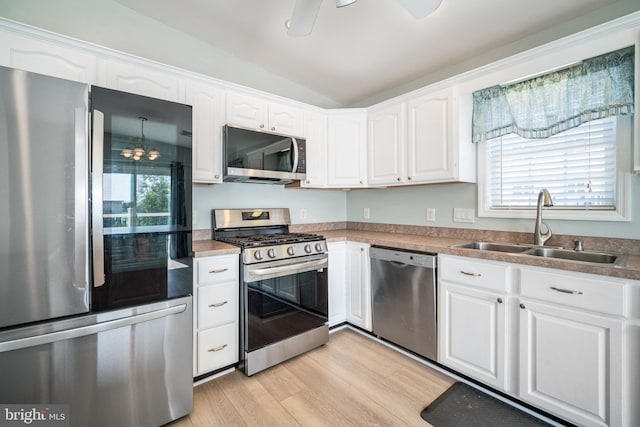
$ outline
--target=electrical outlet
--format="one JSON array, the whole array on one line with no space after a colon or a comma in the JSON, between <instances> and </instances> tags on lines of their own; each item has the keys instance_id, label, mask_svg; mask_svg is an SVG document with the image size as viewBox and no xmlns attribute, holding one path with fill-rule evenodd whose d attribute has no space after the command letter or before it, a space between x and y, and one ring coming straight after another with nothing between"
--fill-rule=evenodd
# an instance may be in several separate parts
<instances>
[{"instance_id":1,"label":"electrical outlet","mask_svg":"<svg viewBox=\"0 0 640 427\"><path fill-rule=\"evenodd\" d=\"M366 219L370 219L370 208L363 208L363 218Z\"/></svg>"},{"instance_id":2,"label":"electrical outlet","mask_svg":"<svg viewBox=\"0 0 640 427\"><path fill-rule=\"evenodd\" d=\"M192 226L195 226L197 223L198 222L197 217L197 211L193 210L195 211L192 211Z\"/></svg>"},{"instance_id":3,"label":"electrical outlet","mask_svg":"<svg viewBox=\"0 0 640 427\"><path fill-rule=\"evenodd\" d=\"M434 208L426 208L425 213L425 220L428 222L435 222L436 220L436 209Z\"/></svg>"},{"instance_id":4,"label":"electrical outlet","mask_svg":"<svg viewBox=\"0 0 640 427\"><path fill-rule=\"evenodd\" d=\"M475 212L474 208L454 208L453 213L453 222L470 223L475 223Z\"/></svg>"},{"instance_id":5,"label":"electrical outlet","mask_svg":"<svg viewBox=\"0 0 640 427\"><path fill-rule=\"evenodd\" d=\"M300 219L307 219L307 210L305 208L301 208L300 211Z\"/></svg>"}]
</instances>

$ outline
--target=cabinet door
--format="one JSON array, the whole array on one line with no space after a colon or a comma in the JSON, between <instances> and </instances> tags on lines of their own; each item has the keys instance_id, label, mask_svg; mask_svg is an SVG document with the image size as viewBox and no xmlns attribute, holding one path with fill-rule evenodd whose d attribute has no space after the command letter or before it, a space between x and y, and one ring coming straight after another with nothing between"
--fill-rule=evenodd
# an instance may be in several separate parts
<instances>
[{"instance_id":1,"label":"cabinet door","mask_svg":"<svg viewBox=\"0 0 640 427\"><path fill-rule=\"evenodd\" d=\"M328 244L328 259L329 305L328 304L329 312L329 326L333 326L342 323L346 321L346 242L333 242Z\"/></svg>"},{"instance_id":2,"label":"cabinet door","mask_svg":"<svg viewBox=\"0 0 640 427\"><path fill-rule=\"evenodd\" d=\"M106 61L106 87L117 90L170 101L183 103L185 99L185 82L180 76L157 69L151 66L146 66L139 64L126 62L115 59L110 59Z\"/></svg>"},{"instance_id":3,"label":"cabinet door","mask_svg":"<svg viewBox=\"0 0 640 427\"><path fill-rule=\"evenodd\" d=\"M370 267L368 245L353 243L347 243L346 263L347 279L347 321L358 327L372 332L371 309Z\"/></svg>"},{"instance_id":4,"label":"cabinet door","mask_svg":"<svg viewBox=\"0 0 640 427\"><path fill-rule=\"evenodd\" d=\"M306 180L301 184L305 187L323 187L327 185L327 119L326 115L322 113L309 111L304 113L303 126L304 126L303 133L306 140Z\"/></svg>"},{"instance_id":5,"label":"cabinet door","mask_svg":"<svg viewBox=\"0 0 640 427\"><path fill-rule=\"evenodd\" d=\"M303 134L302 129L302 117L301 110L295 107L287 105L275 103L268 103L268 122L269 130L276 133L293 136L300 136Z\"/></svg>"},{"instance_id":6,"label":"cabinet door","mask_svg":"<svg viewBox=\"0 0 640 427\"><path fill-rule=\"evenodd\" d=\"M406 104L398 104L370 114L368 120L368 167L369 185L390 185L403 183L406 175L405 168L406 118Z\"/></svg>"},{"instance_id":7,"label":"cabinet door","mask_svg":"<svg viewBox=\"0 0 640 427\"><path fill-rule=\"evenodd\" d=\"M236 92L227 92L226 113L227 123L238 126L253 129L267 130L267 104L265 100Z\"/></svg>"},{"instance_id":8,"label":"cabinet door","mask_svg":"<svg viewBox=\"0 0 640 427\"><path fill-rule=\"evenodd\" d=\"M436 182L455 178L453 151L453 89L446 89L416 98L408 102L408 180L415 182Z\"/></svg>"},{"instance_id":9,"label":"cabinet door","mask_svg":"<svg viewBox=\"0 0 640 427\"><path fill-rule=\"evenodd\" d=\"M508 370L506 309L507 301L505 296L441 282L439 334L440 344L440 362L446 365L496 388L506 390L507 385L506 378Z\"/></svg>"},{"instance_id":10,"label":"cabinet door","mask_svg":"<svg viewBox=\"0 0 640 427\"><path fill-rule=\"evenodd\" d=\"M90 84L95 84L97 80L97 58L92 53L87 53L80 49L75 49L44 41L28 39L14 34L2 34L0 42L0 64L5 66L65 79Z\"/></svg>"},{"instance_id":11,"label":"cabinet door","mask_svg":"<svg viewBox=\"0 0 640 427\"><path fill-rule=\"evenodd\" d=\"M222 128L224 124L224 92L213 86L197 82L188 82L187 89L187 103L193 106L193 176L193 182L210 183L221 183L223 176L222 143Z\"/></svg>"},{"instance_id":12,"label":"cabinet door","mask_svg":"<svg viewBox=\"0 0 640 427\"><path fill-rule=\"evenodd\" d=\"M366 112L349 112L332 114L328 118L328 185L334 187L361 187L366 185Z\"/></svg>"},{"instance_id":13,"label":"cabinet door","mask_svg":"<svg viewBox=\"0 0 640 427\"><path fill-rule=\"evenodd\" d=\"M520 304L520 383L519 398L580 425L590 426L621 425L622 363L622 321L576 310L571 310L521 299Z\"/></svg>"}]
</instances>

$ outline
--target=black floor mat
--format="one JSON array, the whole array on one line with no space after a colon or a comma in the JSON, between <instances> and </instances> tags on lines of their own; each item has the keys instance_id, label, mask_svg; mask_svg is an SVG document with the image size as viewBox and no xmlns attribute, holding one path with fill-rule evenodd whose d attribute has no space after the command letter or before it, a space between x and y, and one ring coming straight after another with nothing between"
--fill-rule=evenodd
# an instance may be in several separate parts
<instances>
[{"instance_id":1,"label":"black floor mat","mask_svg":"<svg viewBox=\"0 0 640 427\"><path fill-rule=\"evenodd\" d=\"M456 382L447 390L422 411L420 415L426 421L436 427L510 427L549 426L551 425L461 382Z\"/></svg>"}]
</instances>

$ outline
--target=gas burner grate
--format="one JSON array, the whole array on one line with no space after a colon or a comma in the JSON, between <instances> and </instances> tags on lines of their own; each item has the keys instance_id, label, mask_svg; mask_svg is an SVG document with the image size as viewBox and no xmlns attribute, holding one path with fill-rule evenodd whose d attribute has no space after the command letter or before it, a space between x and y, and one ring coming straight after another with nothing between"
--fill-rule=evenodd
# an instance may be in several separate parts
<instances>
[{"instance_id":1,"label":"gas burner grate","mask_svg":"<svg viewBox=\"0 0 640 427\"><path fill-rule=\"evenodd\" d=\"M315 234L299 233L284 233L280 234L258 234L250 236L236 237L221 237L216 240L218 240L245 248L248 247L256 247L269 246L283 244L297 243L302 242L323 240L323 237Z\"/></svg>"}]
</instances>

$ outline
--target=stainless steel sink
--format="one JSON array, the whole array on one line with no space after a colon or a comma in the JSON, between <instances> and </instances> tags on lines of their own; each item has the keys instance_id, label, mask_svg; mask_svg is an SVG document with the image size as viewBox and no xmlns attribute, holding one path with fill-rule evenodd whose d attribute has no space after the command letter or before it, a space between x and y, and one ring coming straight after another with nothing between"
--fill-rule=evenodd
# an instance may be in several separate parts
<instances>
[{"instance_id":1,"label":"stainless steel sink","mask_svg":"<svg viewBox=\"0 0 640 427\"><path fill-rule=\"evenodd\" d=\"M456 245L453 247L459 248L463 248L490 251L512 253L520 253L525 251L531 248L530 246L526 246L512 243L486 242L472 242L468 243Z\"/></svg>"},{"instance_id":2,"label":"stainless steel sink","mask_svg":"<svg viewBox=\"0 0 640 427\"><path fill-rule=\"evenodd\" d=\"M526 250L523 254L548 258L552 258L602 264L621 264L624 260L624 256L620 255L606 253L582 251L578 251L554 248L545 248L540 247Z\"/></svg>"}]
</instances>

